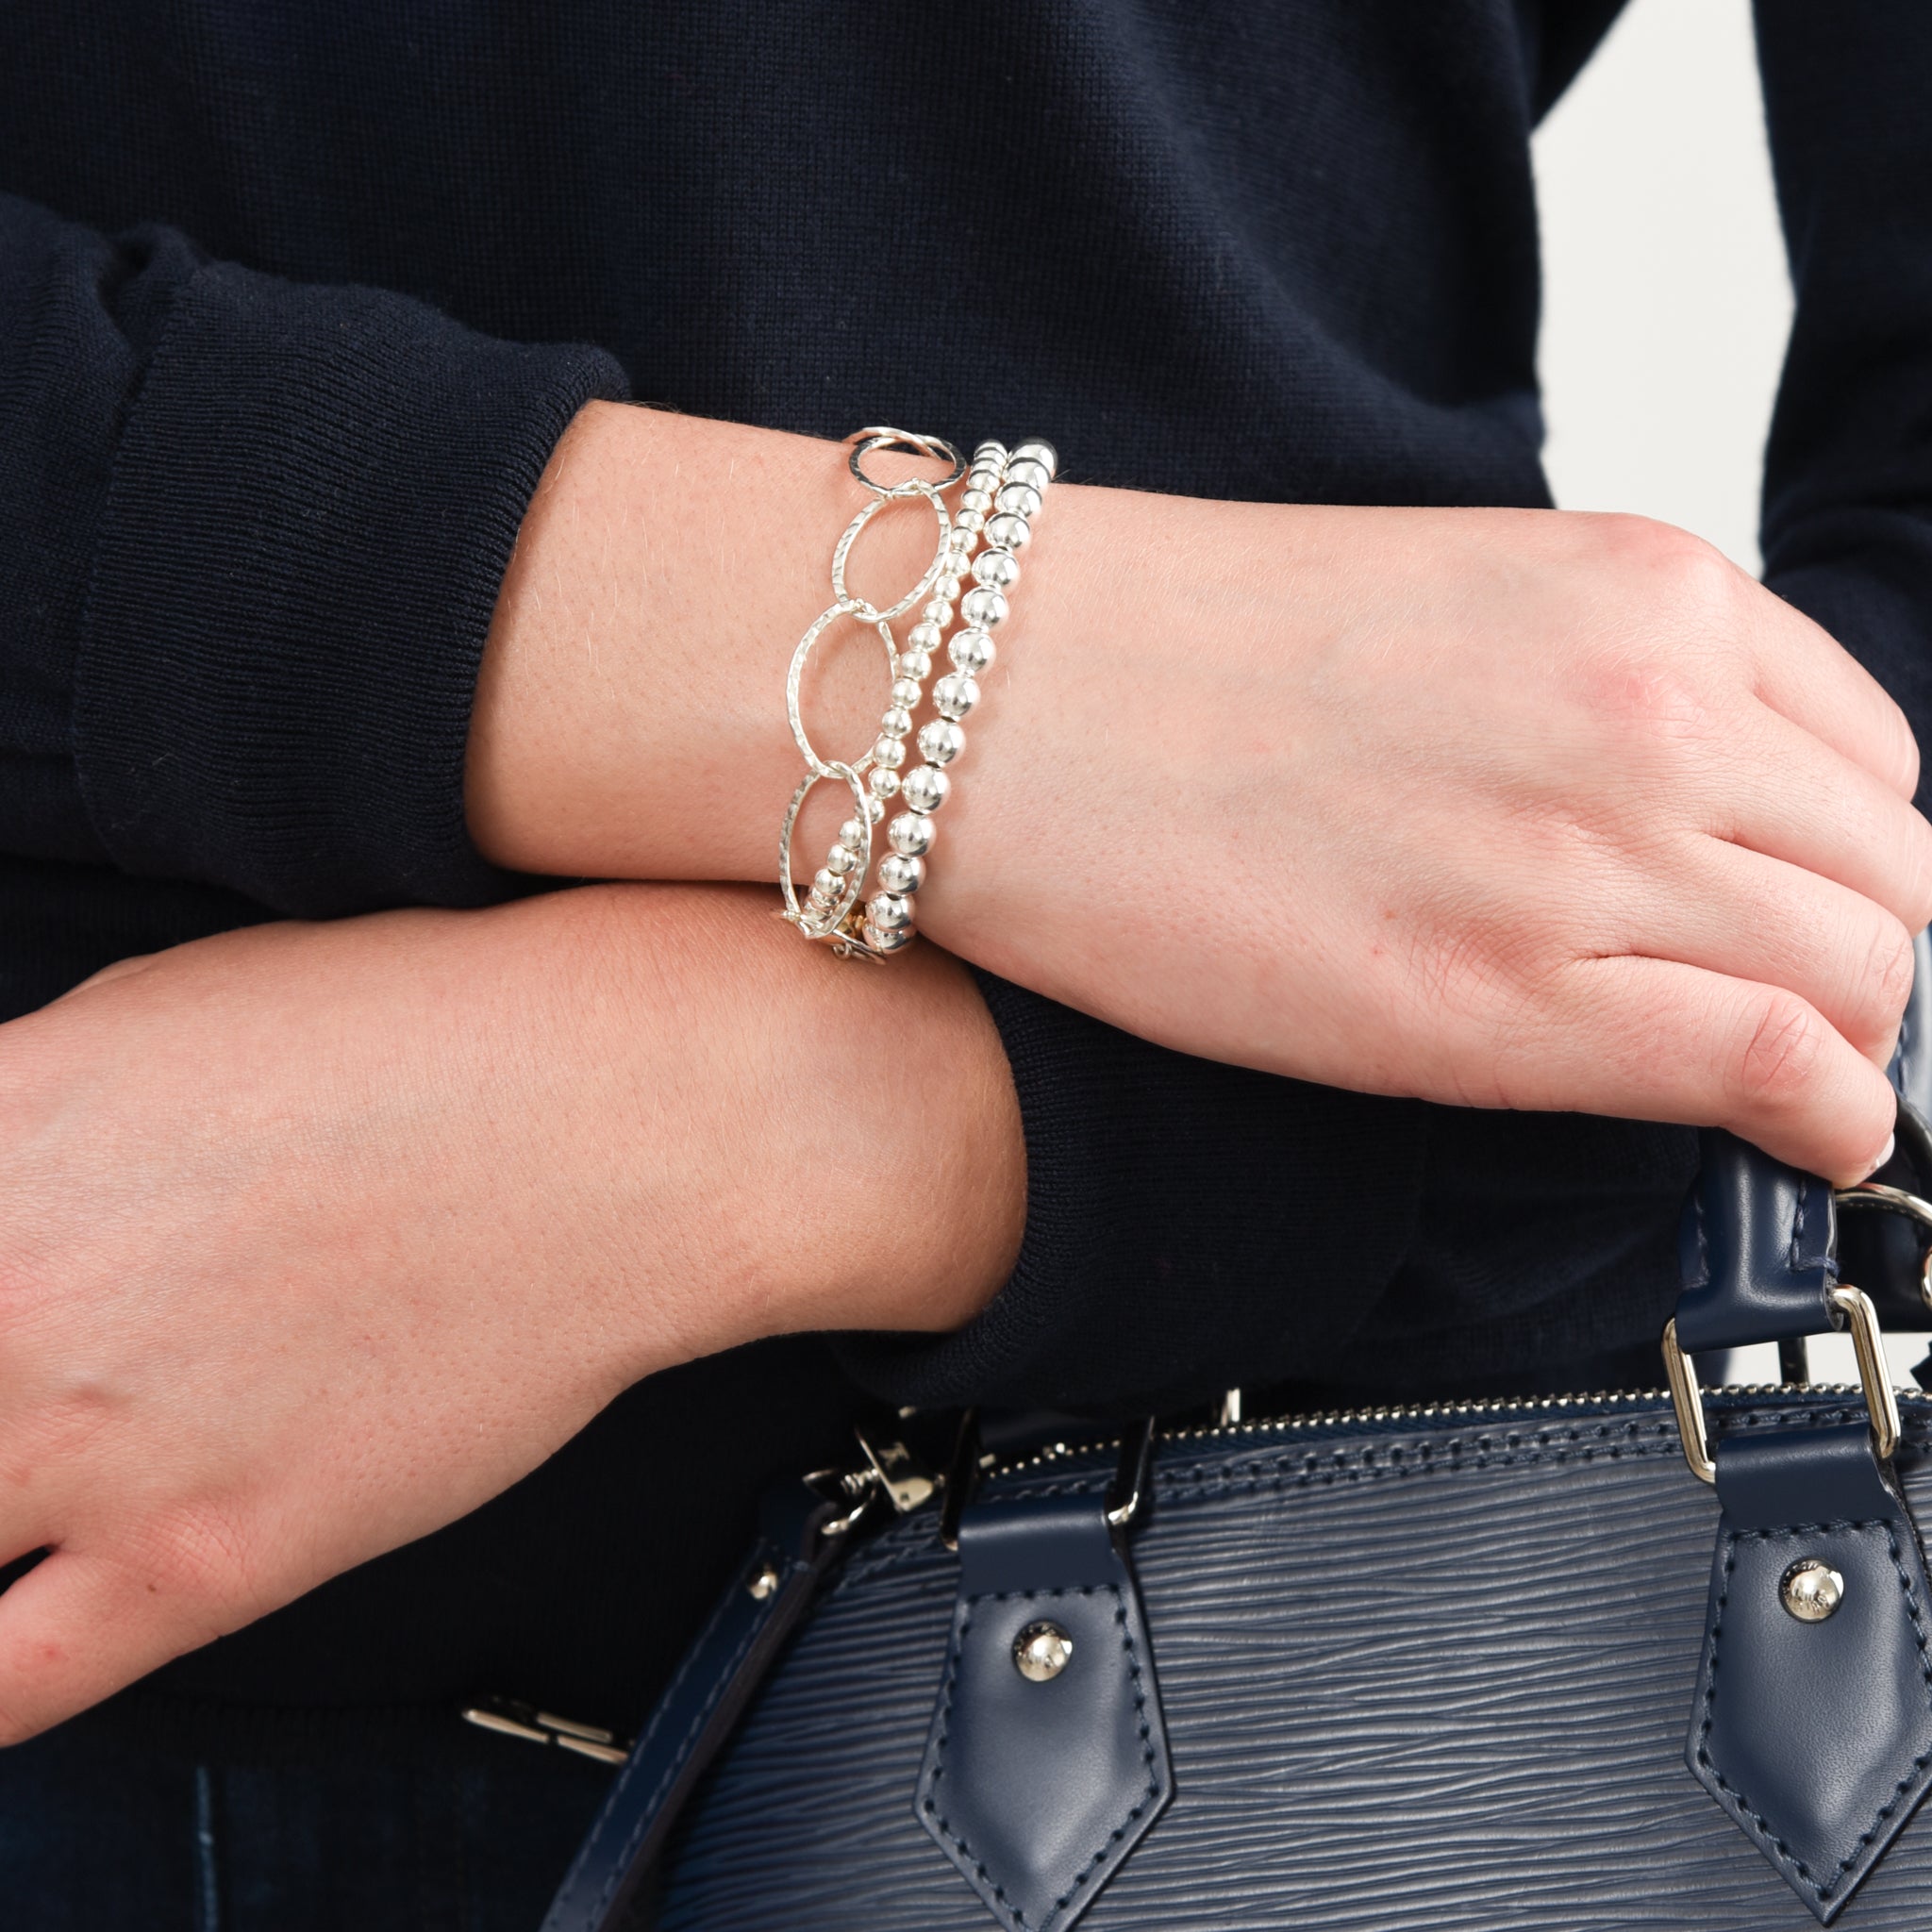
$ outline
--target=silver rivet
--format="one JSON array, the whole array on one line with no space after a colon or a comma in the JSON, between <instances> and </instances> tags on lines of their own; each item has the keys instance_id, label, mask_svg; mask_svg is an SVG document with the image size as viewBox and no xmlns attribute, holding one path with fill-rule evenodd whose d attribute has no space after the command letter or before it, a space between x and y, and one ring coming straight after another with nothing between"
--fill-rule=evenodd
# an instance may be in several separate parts
<instances>
[{"instance_id":1,"label":"silver rivet","mask_svg":"<svg viewBox=\"0 0 1932 1932\"><path fill-rule=\"evenodd\" d=\"M750 1594L755 1600L763 1601L771 1597L778 1588L780 1580L778 1569L768 1562L750 1581L747 1587Z\"/></svg>"},{"instance_id":2,"label":"silver rivet","mask_svg":"<svg viewBox=\"0 0 1932 1932\"><path fill-rule=\"evenodd\" d=\"M1030 1682L1043 1683L1054 1679L1067 1667L1073 1653L1073 1640L1063 1628L1051 1622L1041 1621L1025 1625L1015 1640L1013 1653L1016 1669Z\"/></svg>"},{"instance_id":3,"label":"silver rivet","mask_svg":"<svg viewBox=\"0 0 1932 1932\"><path fill-rule=\"evenodd\" d=\"M1800 1621L1818 1624L1835 1614L1843 1599L1845 1586L1842 1575L1818 1557L1806 1557L1792 1564L1785 1573L1779 1586L1781 1605L1790 1615Z\"/></svg>"}]
</instances>

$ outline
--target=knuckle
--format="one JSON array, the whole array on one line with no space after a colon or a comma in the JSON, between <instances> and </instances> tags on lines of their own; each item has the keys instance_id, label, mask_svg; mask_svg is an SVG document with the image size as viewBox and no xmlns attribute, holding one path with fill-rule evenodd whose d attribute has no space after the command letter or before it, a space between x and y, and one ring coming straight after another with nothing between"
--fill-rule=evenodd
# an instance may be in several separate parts
<instances>
[{"instance_id":1,"label":"knuckle","mask_svg":"<svg viewBox=\"0 0 1932 1932\"><path fill-rule=\"evenodd\" d=\"M1895 1029L1911 995L1915 973L1915 958L1912 938L1905 926L1895 919L1884 918L1872 941L1864 978L1874 1008L1886 1029Z\"/></svg>"},{"instance_id":2,"label":"knuckle","mask_svg":"<svg viewBox=\"0 0 1932 1932\"><path fill-rule=\"evenodd\" d=\"M1731 1080L1738 1098L1751 1108L1782 1109L1796 1104L1808 1090L1827 1042L1822 1020L1805 1001L1790 992L1770 989L1745 1010Z\"/></svg>"}]
</instances>

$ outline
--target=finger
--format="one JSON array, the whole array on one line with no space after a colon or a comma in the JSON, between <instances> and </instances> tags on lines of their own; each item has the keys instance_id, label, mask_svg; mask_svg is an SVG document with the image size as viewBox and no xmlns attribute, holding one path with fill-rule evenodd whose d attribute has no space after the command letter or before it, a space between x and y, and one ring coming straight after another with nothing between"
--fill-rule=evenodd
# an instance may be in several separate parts
<instances>
[{"instance_id":1,"label":"finger","mask_svg":"<svg viewBox=\"0 0 1932 1932\"><path fill-rule=\"evenodd\" d=\"M1832 879L1884 907L1913 932L1932 921L1932 826L1909 802L1866 769L1780 714L1759 707L1713 793L1713 808L1706 826L1717 836Z\"/></svg>"},{"instance_id":2,"label":"finger","mask_svg":"<svg viewBox=\"0 0 1932 1932\"><path fill-rule=\"evenodd\" d=\"M1639 1119L1727 1127L1783 1161L1843 1184L1862 1178L1874 1168L1892 1132L1896 1101L1884 1073L1840 1036L1813 1007L1787 989L1723 976L1682 962L1624 956L1575 961L1548 991L1539 1026L1518 1029L1506 1043L1505 1085L1533 1085L1550 1094L1544 1104Z\"/></svg>"},{"instance_id":3,"label":"finger","mask_svg":"<svg viewBox=\"0 0 1932 1932\"><path fill-rule=\"evenodd\" d=\"M56 1550L0 1594L0 1745L18 1743L77 1713L221 1633L204 1619L198 1624L183 1600L149 1589L124 1567L95 1555Z\"/></svg>"},{"instance_id":4,"label":"finger","mask_svg":"<svg viewBox=\"0 0 1932 1932\"><path fill-rule=\"evenodd\" d=\"M1917 790L1920 751L1906 714L1885 690L1827 631L1774 593L1764 591L1754 636L1755 690L1764 703L1868 772L1897 795L1909 800Z\"/></svg>"},{"instance_id":5,"label":"finger","mask_svg":"<svg viewBox=\"0 0 1932 1932\"><path fill-rule=\"evenodd\" d=\"M1853 1047L1882 1066L1890 1059L1914 975L1911 936L1905 924L1883 907L1827 877L1740 845L1707 838L1693 841L1682 868L1649 890L1610 932L1614 950L1680 962L1725 976L1790 990L1816 1008Z\"/></svg>"}]
</instances>

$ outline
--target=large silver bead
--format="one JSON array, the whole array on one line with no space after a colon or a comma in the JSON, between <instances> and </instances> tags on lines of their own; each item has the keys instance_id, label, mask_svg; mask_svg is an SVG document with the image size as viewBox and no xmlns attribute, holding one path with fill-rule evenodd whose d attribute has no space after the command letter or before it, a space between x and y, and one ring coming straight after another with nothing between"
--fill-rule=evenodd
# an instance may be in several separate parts
<instances>
[{"instance_id":1,"label":"large silver bead","mask_svg":"<svg viewBox=\"0 0 1932 1932\"><path fill-rule=\"evenodd\" d=\"M930 722L921 728L918 739L919 748L927 760L934 765L947 765L965 749L965 735L957 724L942 719Z\"/></svg>"},{"instance_id":2,"label":"large silver bead","mask_svg":"<svg viewBox=\"0 0 1932 1932\"><path fill-rule=\"evenodd\" d=\"M914 768L906 779L903 793L905 803L913 812L922 814L933 812L943 803L950 791L950 781L944 772L928 763Z\"/></svg>"},{"instance_id":3,"label":"large silver bead","mask_svg":"<svg viewBox=\"0 0 1932 1932\"><path fill-rule=\"evenodd\" d=\"M897 894L916 893L925 878L925 865L922 857L893 854L886 857L880 862L877 873L879 883L887 891Z\"/></svg>"},{"instance_id":4,"label":"large silver bead","mask_svg":"<svg viewBox=\"0 0 1932 1932\"><path fill-rule=\"evenodd\" d=\"M874 742L871 755L874 766L894 771L904 764L907 756L905 743L898 737L882 735Z\"/></svg>"},{"instance_id":5,"label":"large silver bead","mask_svg":"<svg viewBox=\"0 0 1932 1932\"><path fill-rule=\"evenodd\" d=\"M922 685L911 678L901 677L895 679L890 689L890 696L894 708L907 709L917 705L922 697Z\"/></svg>"},{"instance_id":6,"label":"large silver bead","mask_svg":"<svg viewBox=\"0 0 1932 1932\"><path fill-rule=\"evenodd\" d=\"M895 953L912 941L914 934L910 926L890 932L869 922L862 926L862 934L866 941L874 950L883 953Z\"/></svg>"},{"instance_id":7,"label":"large silver bead","mask_svg":"<svg viewBox=\"0 0 1932 1932\"><path fill-rule=\"evenodd\" d=\"M1009 590L1019 579L1021 572L1017 559L1004 548L991 548L981 554L974 562L974 575L978 584L1003 591Z\"/></svg>"},{"instance_id":8,"label":"large silver bead","mask_svg":"<svg viewBox=\"0 0 1932 1932\"><path fill-rule=\"evenodd\" d=\"M943 636L941 624L927 617L923 621L915 625L908 634L907 643L908 652L929 652L938 648Z\"/></svg>"},{"instance_id":9,"label":"large silver bead","mask_svg":"<svg viewBox=\"0 0 1932 1932\"><path fill-rule=\"evenodd\" d=\"M1007 467L1005 476L1007 484L1027 487L1043 493L1052 480L1051 473L1040 462L1016 457Z\"/></svg>"},{"instance_id":10,"label":"large silver bead","mask_svg":"<svg viewBox=\"0 0 1932 1932\"><path fill-rule=\"evenodd\" d=\"M1022 441L1011 453L1014 459L1037 463L1044 469L1050 479L1058 475L1058 455L1053 445L1042 439L1030 438Z\"/></svg>"},{"instance_id":11,"label":"large silver bead","mask_svg":"<svg viewBox=\"0 0 1932 1932\"><path fill-rule=\"evenodd\" d=\"M993 664L996 654L995 642L983 629L970 628L959 631L952 640L947 647L950 659L958 670L970 675L976 675Z\"/></svg>"},{"instance_id":12,"label":"large silver bead","mask_svg":"<svg viewBox=\"0 0 1932 1932\"><path fill-rule=\"evenodd\" d=\"M954 673L940 679L933 688L934 705L942 717L956 721L963 719L979 700L979 689L973 677L962 673Z\"/></svg>"},{"instance_id":13,"label":"large silver bead","mask_svg":"<svg viewBox=\"0 0 1932 1932\"><path fill-rule=\"evenodd\" d=\"M1024 483L1008 483L998 492L997 507L1000 512L1021 516L1030 520L1038 515L1041 503L1041 491Z\"/></svg>"},{"instance_id":14,"label":"large silver bead","mask_svg":"<svg viewBox=\"0 0 1932 1932\"><path fill-rule=\"evenodd\" d=\"M1010 552L1018 552L1030 541L1030 525L1024 518L1008 512L1002 512L990 519L984 533L989 542Z\"/></svg>"},{"instance_id":15,"label":"large silver bead","mask_svg":"<svg viewBox=\"0 0 1932 1932\"><path fill-rule=\"evenodd\" d=\"M849 852L857 852L864 842L865 833L858 819L846 820L841 826L838 835L839 843Z\"/></svg>"},{"instance_id":16,"label":"large silver bead","mask_svg":"<svg viewBox=\"0 0 1932 1932\"><path fill-rule=\"evenodd\" d=\"M868 783L875 802L890 799L900 791L900 778L896 770L884 766L878 766L868 774Z\"/></svg>"},{"instance_id":17,"label":"large silver bead","mask_svg":"<svg viewBox=\"0 0 1932 1932\"><path fill-rule=\"evenodd\" d=\"M931 659L927 651L916 648L901 652L895 659L893 667L899 677L923 683L931 671Z\"/></svg>"},{"instance_id":18,"label":"large silver bead","mask_svg":"<svg viewBox=\"0 0 1932 1932\"><path fill-rule=\"evenodd\" d=\"M891 892L882 891L874 894L867 903L867 912L870 922L884 932L893 932L908 926L913 923L912 909L905 898Z\"/></svg>"},{"instance_id":19,"label":"large silver bead","mask_svg":"<svg viewBox=\"0 0 1932 1932\"><path fill-rule=\"evenodd\" d=\"M960 616L967 625L991 630L1004 622L1008 614L1008 601L1003 593L996 589L981 585L967 593L960 605Z\"/></svg>"},{"instance_id":20,"label":"large silver bead","mask_svg":"<svg viewBox=\"0 0 1932 1932\"><path fill-rule=\"evenodd\" d=\"M908 857L919 857L929 851L937 829L929 819L904 811L892 819L887 828L888 840L896 853Z\"/></svg>"}]
</instances>

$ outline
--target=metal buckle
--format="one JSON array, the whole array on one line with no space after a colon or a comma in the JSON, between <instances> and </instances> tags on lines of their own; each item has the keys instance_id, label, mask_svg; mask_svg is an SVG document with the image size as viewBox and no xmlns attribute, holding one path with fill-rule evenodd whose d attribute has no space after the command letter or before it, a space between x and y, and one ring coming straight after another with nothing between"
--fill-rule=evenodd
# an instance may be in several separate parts
<instances>
[{"instance_id":1,"label":"metal buckle","mask_svg":"<svg viewBox=\"0 0 1932 1932\"><path fill-rule=\"evenodd\" d=\"M1828 1305L1847 1321L1858 1362L1861 1385L1869 1411L1874 1457L1882 1463L1890 1460L1897 1449L1903 1428L1895 1391L1891 1386L1876 1311L1870 1298L1857 1288L1841 1283L1828 1291ZM1710 1451L1703 1402L1691 1358L1678 1342L1674 1316L1663 1328L1662 1352L1685 1458L1693 1474L1709 1485L1716 1481L1716 1466ZM1927 1208L1928 1225L1932 1225L1932 1208Z\"/></svg>"}]
</instances>

